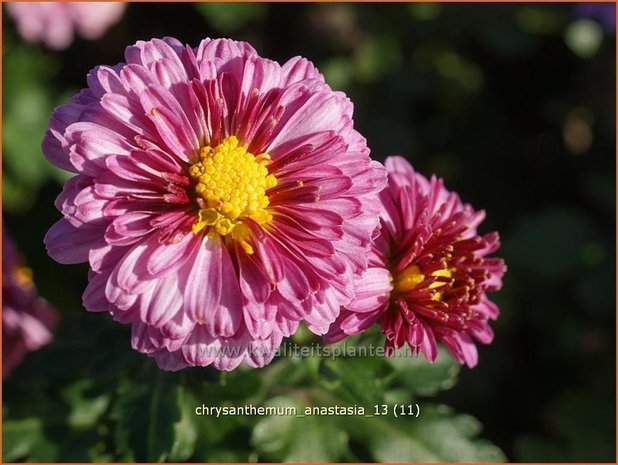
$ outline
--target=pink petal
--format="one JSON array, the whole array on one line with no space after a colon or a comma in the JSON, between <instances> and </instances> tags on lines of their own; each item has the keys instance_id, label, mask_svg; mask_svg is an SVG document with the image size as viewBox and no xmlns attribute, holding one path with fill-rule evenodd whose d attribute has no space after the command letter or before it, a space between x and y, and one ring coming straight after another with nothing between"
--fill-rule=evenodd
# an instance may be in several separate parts
<instances>
[{"instance_id":1,"label":"pink petal","mask_svg":"<svg viewBox=\"0 0 618 465\"><path fill-rule=\"evenodd\" d=\"M214 40L210 39L204 39L197 48L195 54L198 62L205 61L211 61L216 59L220 59L223 61L228 61L233 58L243 56L247 54L255 54L257 53L253 47L245 42L239 42L227 39L218 39Z\"/></svg>"},{"instance_id":2,"label":"pink petal","mask_svg":"<svg viewBox=\"0 0 618 465\"><path fill-rule=\"evenodd\" d=\"M239 284L231 258L226 247L222 249L221 277L224 284L221 289L221 296L218 309L210 319L207 328L213 335L225 337L230 337L237 333L243 318L242 305L242 295Z\"/></svg>"},{"instance_id":3,"label":"pink petal","mask_svg":"<svg viewBox=\"0 0 618 465\"><path fill-rule=\"evenodd\" d=\"M208 238L203 240L197 250L193 264L187 278L185 289L185 311L192 320L201 325L212 324L213 316L219 307L222 290L222 260L223 246L219 238Z\"/></svg>"},{"instance_id":4,"label":"pink petal","mask_svg":"<svg viewBox=\"0 0 618 465\"><path fill-rule=\"evenodd\" d=\"M437 357L438 353L437 343L432 329L425 323L421 322L422 328L424 332L423 339L421 345L421 350L427 359L431 362L435 362Z\"/></svg>"},{"instance_id":5,"label":"pink petal","mask_svg":"<svg viewBox=\"0 0 618 465\"><path fill-rule=\"evenodd\" d=\"M166 143L172 152L178 156L185 155L188 159L192 159L195 153L199 151L200 147L200 139L194 131L183 109L172 93L162 86L157 84L151 84L140 95L140 100L145 112L155 124L159 133Z\"/></svg>"},{"instance_id":6,"label":"pink petal","mask_svg":"<svg viewBox=\"0 0 618 465\"><path fill-rule=\"evenodd\" d=\"M109 308L109 302L106 297L105 293L105 289L109 276L108 274L91 272L89 275L89 282L83 294L82 299L83 304L86 309L93 312L98 312L107 311Z\"/></svg>"},{"instance_id":7,"label":"pink petal","mask_svg":"<svg viewBox=\"0 0 618 465\"><path fill-rule=\"evenodd\" d=\"M165 351L165 350L159 352L155 357L156 362L159 367L160 368L166 371L172 371L172 372L181 370L190 366L190 364L186 362L181 350L173 352Z\"/></svg>"},{"instance_id":8,"label":"pink petal","mask_svg":"<svg viewBox=\"0 0 618 465\"><path fill-rule=\"evenodd\" d=\"M147 299L143 293L140 300L140 317L143 322L157 328L166 324L179 312L183 304L183 295L179 283L178 274L172 273L157 282L157 285Z\"/></svg>"},{"instance_id":9,"label":"pink petal","mask_svg":"<svg viewBox=\"0 0 618 465\"><path fill-rule=\"evenodd\" d=\"M302 57L298 56L290 59L282 66L282 72L283 78L281 83L281 87L287 87L294 83L302 81L306 79L316 79L323 82L324 79L315 66L309 61Z\"/></svg>"},{"instance_id":10,"label":"pink petal","mask_svg":"<svg viewBox=\"0 0 618 465\"><path fill-rule=\"evenodd\" d=\"M90 249L95 247L102 242L102 228L84 225L78 228L73 226L65 219L62 219L54 224L47 233L44 240L48 254L55 260L63 264L72 264L84 262L88 260L88 254Z\"/></svg>"},{"instance_id":11,"label":"pink petal","mask_svg":"<svg viewBox=\"0 0 618 465\"><path fill-rule=\"evenodd\" d=\"M390 293L393 288L390 272L384 268L368 268L366 272L363 274L361 279L355 281L356 295L351 303L347 307L350 311L365 313L374 311L378 308L381 308L390 297Z\"/></svg>"},{"instance_id":12,"label":"pink petal","mask_svg":"<svg viewBox=\"0 0 618 465\"><path fill-rule=\"evenodd\" d=\"M193 257L201 243L201 238L192 234L187 234L179 242L175 242L163 244L156 248L151 254L147 263L147 270L150 276L155 278L163 276L169 273L175 272L186 263L189 258Z\"/></svg>"},{"instance_id":13,"label":"pink petal","mask_svg":"<svg viewBox=\"0 0 618 465\"><path fill-rule=\"evenodd\" d=\"M267 277L257 264L242 251L236 250L236 262L239 268L239 280L240 288L244 297L251 302L256 303L263 303L267 301L271 291L271 287Z\"/></svg>"},{"instance_id":14,"label":"pink petal","mask_svg":"<svg viewBox=\"0 0 618 465\"><path fill-rule=\"evenodd\" d=\"M105 234L106 241L111 245L119 245L123 246L132 244L140 240L154 230L150 224L152 213L134 212L129 212L124 215L117 217L108 227Z\"/></svg>"}]
</instances>

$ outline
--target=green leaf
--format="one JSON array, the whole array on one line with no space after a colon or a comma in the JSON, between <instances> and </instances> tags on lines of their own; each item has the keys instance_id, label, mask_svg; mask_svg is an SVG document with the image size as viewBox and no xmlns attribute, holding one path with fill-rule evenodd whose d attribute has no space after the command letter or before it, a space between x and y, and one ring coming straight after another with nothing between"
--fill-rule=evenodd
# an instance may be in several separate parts
<instances>
[{"instance_id":1,"label":"green leaf","mask_svg":"<svg viewBox=\"0 0 618 465\"><path fill-rule=\"evenodd\" d=\"M94 396L90 395L88 391L93 388L93 381L86 379L82 379L70 385L63 390L62 395L66 402L72 407L68 419L69 425L75 428L84 428L91 427L96 425L101 415L105 410L109 403L109 395L98 395Z\"/></svg>"},{"instance_id":2,"label":"green leaf","mask_svg":"<svg viewBox=\"0 0 618 465\"><path fill-rule=\"evenodd\" d=\"M187 388L181 385L177 387L178 393L178 403L181 413L180 420L174 424L174 440L169 457L169 461L178 462L186 461L194 452L198 434L197 435L195 408L198 404L196 399Z\"/></svg>"},{"instance_id":3,"label":"green leaf","mask_svg":"<svg viewBox=\"0 0 618 465\"><path fill-rule=\"evenodd\" d=\"M374 459L380 462L501 462L506 459L499 449L487 441L475 438L481 430L481 424L469 415L454 415L450 408L443 406L421 405L419 418L405 417L394 418L390 416L385 417L361 418L360 428L355 431L367 442Z\"/></svg>"},{"instance_id":4,"label":"green leaf","mask_svg":"<svg viewBox=\"0 0 618 465\"><path fill-rule=\"evenodd\" d=\"M365 455L377 462L453 462L457 461L490 462L504 461L505 457L500 450L489 442L475 437L481 432L481 424L469 415L455 415L449 407L421 404L419 417L394 415L391 404L385 416L373 416L373 408L367 406L363 415L304 415L306 406L346 406L344 402L322 390L311 389L298 392L295 396L279 396L265 404L277 407L295 407L298 415L279 415L262 418L254 427L251 441L259 455L258 459L262 461L309 462L357 461L348 444L354 444L354 451L366 450Z\"/></svg>"},{"instance_id":5,"label":"green leaf","mask_svg":"<svg viewBox=\"0 0 618 465\"><path fill-rule=\"evenodd\" d=\"M440 347L438 357L434 363L430 363L422 356L412 356L404 349L398 351L392 357L385 359L395 370L397 380L401 381L404 387L413 393L423 396L431 396L437 394L439 391L449 389L455 385L460 366L446 350Z\"/></svg>"},{"instance_id":6,"label":"green leaf","mask_svg":"<svg viewBox=\"0 0 618 465\"><path fill-rule=\"evenodd\" d=\"M329 416L294 416L274 415L260 420L253 429L252 442L256 449L269 460L288 462L331 462L340 460L347 447L347 435L337 426L337 417ZM277 407L295 407L299 414L304 411L304 404L291 397L277 397L271 400L265 405Z\"/></svg>"},{"instance_id":7,"label":"green leaf","mask_svg":"<svg viewBox=\"0 0 618 465\"><path fill-rule=\"evenodd\" d=\"M393 371L383 357L340 357L335 359L328 359L323 362L323 374L321 381L326 388L351 404L370 405L382 402L384 390Z\"/></svg>"},{"instance_id":8,"label":"green leaf","mask_svg":"<svg viewBox=\"0 0 618 465\"><path fill-rule=\"evenodd\" d=\"M155 374L149 373L146 379L138 381L125 381L119 390L119 399L117 403L115 412L117 421L116 436L118 452L128 451L134 461L145 462L160 462L166 460L171 451L175 441L175 423L180 421L180 411L178 401L178 390L172 382L171 376L161 370L156 370Z\"/></svg>"},{"instance_id":9,"label":"green leaf","mask_svg":"<svg viewBox=\"0 0 618 465\"><path fill-rule=\"evenodd\" d=\"M43 423L41 419L37 418L28 418L19 420L8 420L3 422L3 462L19 461L27 458L31 461L54 461L56 456L57 446L53 441L46 438L43 429Z\"/></svg>"},{"instance_id":10,"label":"green leaf","mask_svg":"<svg viewBox=\"0 0 618 465\"><path fill-rule=\"evenodd\" d=\"M12 48L4 54L3 90L8 97L3 102L3 181L10 184L8 188L3 188L3 207L10 211L20 211L29 208L36 198L35 194L41 185L52 175L58 179L58 169L54 168L43 156L40 145L48 125L48 119L57 101L57 96L54 90L49 84L49 79L55 75L58 69L57 62L54 56L45 54L33 47L18 46Z\"/></svg>"}]
</instances>

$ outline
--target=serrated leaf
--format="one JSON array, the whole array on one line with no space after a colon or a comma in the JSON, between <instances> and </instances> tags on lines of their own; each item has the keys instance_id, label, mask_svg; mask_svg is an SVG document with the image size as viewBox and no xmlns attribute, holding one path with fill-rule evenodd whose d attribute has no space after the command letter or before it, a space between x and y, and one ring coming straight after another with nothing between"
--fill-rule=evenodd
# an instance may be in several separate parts
<instances>
[{"instance_id":1,"label":"serrated leaf","mask_svg":"<svg viewBox=\"0 0 618 465\"><path fill-rule=\"evenodd\" d=\"M150 374L146 379L139 381L125 381L119 390L119 399L116 405L115 415L118 422L116 429L116 437L118 452L128 451L135 461L146 462L160 462L165 460L169 455L174 444L174 424L180 420L180 410L178 404L178 391L171 381L171 376L164 372L157 370L155 374Z\"/></svg>"},{"instance_id":2,"label":"serrated leaf","mask_svg":"<svg viewBox=\"0 0 618 465\"><path fill-rule=\"evenodd\" d=\"M332 416L294 416L274 415L263 419L258 422L253 430L252 443L260 453L264 454L269 460L288 462L330 462L339 461L345 452L347 445L347 435L337 426L337 418ZM304 406L298 401L290 397L282 397L273 398L267 405L277 407L295 407L300 415L304 410Z\"/></svg>"},{"instance_id":3,"label":"serrated leaf","mask_svg":"<svg viewBox=\"0 0 618 465\"><path fill-rule=\"evenodd\" d=\"M440 347L438 356L435 362L431 363L421 356L410 356L406 350L400 350L391 357L386 359L389 364L395 369L396 378L401 381L403 386L414 394L425 396L431 396L437 394L439 391L449 389L456 383L456 379L460 369L460 366L447 351Z\"/></svg>"},{"instance_id":4,"label":"serrated leaf","mask_svg":"<svg viewBox=\"0 0 618 465\"><path fill-rule=\"evenodd\" d=\"M289 386L302 385L306 385L311 378L311 367L305 363L305 359L294 357L288 357L276 360L267 367L263 372L262 378L265 386L269 388L275 387L282 384Z\"/></svg>"},{"instance_id":5,"label":"serrated leaf","mask_svg":"<svg viewBox=\"0 0 618 465\"><path fill-rule=\"evenodd\" d=\"M169 461L178 462L186 461L194 452L198 434L196 426L196 421L195 408L197 404L196 400L189 390L181 385L177 387L178 404L181 412L180 419L174 425L174 440L169 457Z\"/></svg>"},{"instance_id":6,"label":"serrated leaf","mask_svg":"<svg viewBox=\"0 0 618 465\"><path fill-rule=\"evenodd\" d=\"M109 401L109 395L90 395L88 391L92 388L93 384L91 380L83 379L74 383L63 389L62 394L63 399L70 405L71 410L68 419L69 425L75 428L83 428L95 426L97 421L108 405Z\"/></svg>"},{"instance_id":7,"label":"serrated leaf","mask_svg":"<svg viewBox=\"0 0 618 465\"><path fill-rule=\"evenodd\" d=\"M57 445L52 441L46 438L43 429L43 423L41 419L37 418L28 418L19 420L11 420L3 421L3 462L18 461L26 458L31 461L55 461L57 453Z\"/></svg>"},{"instance_id":8,"label":"serrated leaf","mask_svg":"<svg viewBox=\"0 0 618 465\"><path fill-rule=\"evenodd\" d=\"M405 417L377 417L360 419L365 428L355 431L368 443L375 460L381 462L501 462L506 459L499 449L487 441L474 438L481 430L480 422L467 415L454 415L450 409L444 406L423 405L419 418Z\"/></svg>"},{"instance_id":9,"label":"serrated leaf","mask_svg":"<svg viewBox=\"0 0 618 465\"><path fill-rule=\"evenodd\" d=\"M360 358L344 357L323 361L324 375L322 382L325 387L348 402L364 405L369 405L380 403L383 399L383 395L388 377L393 371L384 359L380 357L364 357Z\"/></svg>"}]
</instances>

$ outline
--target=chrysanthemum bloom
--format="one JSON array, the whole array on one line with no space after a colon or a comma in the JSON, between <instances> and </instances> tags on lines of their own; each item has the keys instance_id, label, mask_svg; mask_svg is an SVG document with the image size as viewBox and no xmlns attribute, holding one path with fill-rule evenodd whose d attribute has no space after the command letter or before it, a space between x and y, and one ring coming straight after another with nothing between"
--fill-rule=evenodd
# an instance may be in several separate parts
<instances>
[{"instance_id":1,"label":"chrysanthemum bloom","mask_svg":"<svg viewBox=\"0 0 618 465\"><path fill-rule=\"evenodd\" d=\"M28 352L33 351L50 342L52 338L51 330L56 320L56 312L46 301L38 296L32 280L32 271L23 265L23 261L7 233L3 230L2 245L2 344L3 376L7 375L12 369L20 363Z\"/></svg>"},{"instance_id":2,"label":"chrysanthemum bloom","mask_svg":"<svg viewBox=\"0 0 618 465\"><path fill-rule=\"evenodd\" d=\"M132 347L157 359L159 366L167 370L210 365L228 371L242 363L260 367L271 360L283 337L293 334L302 319L314 333L324 334L354 293L352 277L365 271L371 237L378 223L378 193L386 184L386 172L380 164L370 160L365 141L353 128L352 105L343 93L332 91L311 63L297 56L283 65L260 57L250 45L228 40L204 40L195 50L167 37L139 43L126 49L127 64L98 67L88 75L88 87L52 115L42 149L51 163L79 174L70 180L55 203L65 217L50 229L45 240L50 255L61 263L90 262L89 284L82 300L90 311L109 311L117 321L132 324Z\"/></svg>"},{"instance_id":3,"label":"chrysanthemum bloom","mask_svg":"<svg viewBox=\"0 0 618 465\"><path fill-rule=\"evenodd\" d=\"M503 259L486 257L499 248L499 238L496 232L481 236L477 234L477 227L485 217L483 211L475 212L470 205L463 204L457 194L447 191L442 182L434 177L429 180L414 171L408 162L400 157L390 157L385 161L390 180L388 186L380 195L382 203L380 236L374 241L368 270L356 284L357 297L342 312L325 337L328 342L336 342L348 336L362 332L375 323L379 324L385 336L385 351L389 355L407 343L415 353L422 352L428 360L435 361L437 354L437 340L441 341L458 361L472 367L477 364L477 350L474 340L483 343L490 343L494 336L487 320L498 318L498 307L487 298L486 292L499 290L505 267Z\"/></svg>"},{"instance_id":4,"label":"chrysanthemum bloom","mask_svg":"<svg viewBox=\"0 0 618 465\"><path fill-rule=\"evenodd\" d=\"M15 22L19 33L27 42L42 42L52 49L65 49L71 44L75 31L84 38L92 40L101 37L109 27L119 20L126 6L126 3L116 2L16 2L7 4L8 12Z\"/></svg>"}]
</instances>

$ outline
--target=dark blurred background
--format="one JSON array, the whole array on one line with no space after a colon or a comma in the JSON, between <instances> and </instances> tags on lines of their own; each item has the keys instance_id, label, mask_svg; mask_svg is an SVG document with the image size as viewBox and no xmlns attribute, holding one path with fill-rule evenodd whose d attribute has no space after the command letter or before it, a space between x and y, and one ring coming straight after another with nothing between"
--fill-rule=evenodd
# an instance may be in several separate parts
<instances>
[{"instance_id":1,"label":"dark blurred background","mask_svg":"<svg viewBox=\"0 0 618 465\"><path fill-rule=\"evenodd\" d=\"M130 4L123 19L96 42L77 39L69 49L54 54L43 47L22 43L4 14L3 81L3 212L5 223L35 273L37 288L70 322L80 311L80 296L86 281L86 266L61 267L46 256L41 238L59 215L52 204L64 178L43 160L39 146L51 109L85 85L85 73L95 65L121 62L124 47L138 40L169 35L195 46L205 37L228 37L249 41L262 56L282 61L299 54L315 62L333 88L345 91L355 104L355 122L378 161L393 153L406 156L419 172L444 177L447 187L458 192L465 201L488 213L480 231L499 230L503 245L500 251L508 266L503 290L490 297L502 308L494 343L480 349L480 364L474 369L462 368L455 386L440 393L436 400L475 417L485 426L481 435L498 446L511 461L615 461L615 123L615 30L602 17L615 15L613 4L601 5L595 18L574 4L234 4ZM17 384L37 377L37 356L33 354L16 373ZM79 350L82 330L65 322L61 334ZM90 324L117 334L121 330L98 315L84 315ZM127 332L121 332L115 351L126 357L130 351ZM15 395L4 404L10 415Z\"/></svg>"}]
</instances>

